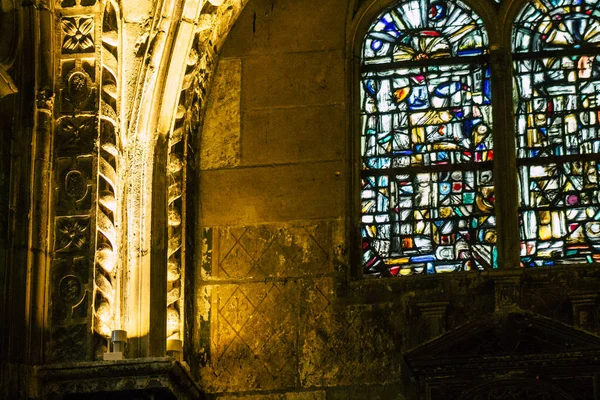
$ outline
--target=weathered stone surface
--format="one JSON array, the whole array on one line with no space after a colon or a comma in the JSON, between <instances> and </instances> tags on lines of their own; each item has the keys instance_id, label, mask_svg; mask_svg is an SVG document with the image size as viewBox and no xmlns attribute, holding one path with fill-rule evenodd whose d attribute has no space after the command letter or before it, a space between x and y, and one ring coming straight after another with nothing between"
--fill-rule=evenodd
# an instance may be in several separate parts
<instances>
[{"instance_id":1,"label":"weathered stone surface","mask_svg":"<svg viewBox=\"0 0 600 400\"><path fill-rule=\"evenodd\" d=\"M399 336L396 325L389 323L397 318L391 307L367 308L361 306L340 309L335 307L334 281L330 278L316 279L294 279L278 282L216 285L212 286L211 315L211 345L209 365L201 372L202 379L208 386L210 391L233 390L237 391L268 390L295 385L306 387L337 385L351 385L356 382L369 383L396 382L400 379Z\"/></svg>"},{"instance_id":2,"label":"weathered stone surface","mask_svg":"<svg viewBox=\"0 0 600 400\"><path fill-rule=\"evenodd\" d=\"M220 46L246 0L203 2L130 0L120 11L110 8L120 2L77 0L27 2L4 16L13 0L0 13L0 21L28 25L18 46L5 36L0 47L19 92L0 101L0 186L6 189L0 197L0 331L0 397L19 398L72 395L82 397L114 390L114 398L125 399L143 394L171 396L170 378L190 379L168 360L127 360L120 364L92 363L28 367L43 362L91 359L91 318L107 316L112 308L122 314L113 321L127 324L151 314L162 328L160 308L148 310L144 289L162 273L169 277L171 298L185 305L185 322L193 335L183 337L186 359L193 363L194 378L216 399L420 399L455 399L482 379L497 380L516 391L500 397L488 381L476 395L500 398L525 394L505 376L530 374L523 382L552 384L577 400L598 398L598 351L565 352L579 332L562 328L571 323L597 335L599 266L513 269L514 281L500 270L384 280L360 280L360 261L352 237L356 216L348 213L353 197L350 174L358 174L358 160L351 157L358 123L349 95L359 87L347 65L358 55L349 51L356 22L348 8L367 4L362 0L252 0L221 53ZM510 92L510 76L499 74L499 47L493 46L491 65L494 84L494 113L497 160L503 160L511 137ZM169 179L168 219L155 210L165 205L161 184L142 192L142 176L150 176L157 118L176 113L169 147L169 173L156 166L157 176ZM443 352L420 354L421 370L449 372L436 382L412 380L403 356L425 343L443 342L448 334L465 339ZM510 37L505 11L517 8L480 4L476 7L492 29L491 42ZM503 206L516 173L497 168L498 224L510 227L505 209L517 225L516 207ZM135 280L148 266L147 252L160 248L161 218L170 228L169 262L155 263L157 274ZM552 327L530 335L531 323L508 325L499 323L507 309L518 315L535 315L538 326ZM499 256L518 265L518 226ZM469 337L469 327L488 319L494 328ZM195 50L185 59L180 39L187 31ZM492 349L498 358L486 361L489 370L481 373L479 355ZM224 55L211 87L210 79L218 54ZM369 1L369 14L390 1ZM194 228L201 237L198 251L192 250ZM164 86L164 82L183 81L185 89ZM104 277L91 270L95 262L107 272ZM107 261L109 249L123 267ZM43 383L37 391L34 371L39 371ZM119 197L130 200L128 210L118 205ZM492 15L500 15L503 26L493 26ZM187 397L200 398L192 383ZM124 284L112 285L112 278L122 276ZM135 332L130 343L147 339ZM173 43L173 54L160 54ZM123 160L131 161L125 168L115 168ZM203 169L197 181L196 160ZM148 228L146 214L157 224ZM49 231L56 216L58 229ZM96 213L96 198L104 211ZM469 372L454 370L459 363ZM193 141L202 130L199 146ZM508 52L511 43L499 43Z\"/></svg>"},{"instance_id":3,"label":"weathered stone surface","mask_svg":"<svg viewBox=\"0 0 600 400\"><path fill-rule=\"evenodd\" d=\"M323 221L314 223L277 224L252 226L240 228L214 228L212 259L214 264L211 269L213 273L213 277L219 279L261 279L265 277L294 277L328 273L333 271L332 260L333 247L332 236L332 225L338 225L338 221L332 222Z\"/></svg>"},{"instance_id":4,"label":"weathered stone surface","mask_svg":"<svg viewBox=\"0 0 600 400\"><path fill-rule=\"evenodd\" d=\"M202 379L211 391L234 390L266 390L296 385L297 358L297 330L299 315L296 301L301 295L302 285L283 282L255 283L235 285L220 285L212 287L211 311L211 360L208 366L202 370Z\"/></svg>"},{"instance_id":5,"label":"weathered stone surface","mask_svg":"<svg viewBox=\"0 0 600 400\"><path fill-rule=\"evenodd\" d=\"M276 55L268 55L243 59L242 95L242 107L244 111L256 108L269 107L283 107L340 104L344 103L344 60L342 51L323 51L321 52L295 53ZM269 73L264 72L268 65Z\"/></svg>"},{"instance_id":6,"label":"weathered stone surface","mask_svg":"<svg viewBox=\"0 0 600 400\"><path fill-rule=\"evenodd\" d=\"M269 167L202 171L200 176L201 216L201 226L252 224L276 221L319 219L344 216L346 199L344 195L344 183L343 174L338 175L335 173L346 169L343 162L325 162L321 163L283 166L276 168Z\"/></svg>"},{"instance_id":7,"label":"weathered stone surface","mask_svg":"<svg viewBox=\"0 0 600 400\"><path fill-rule=\"evenodd\" d=\"M348 2L343 0L312 2L308 8L305 3L295 0L286 0L274 2L270 0L258 0L249 3L237 22L236 28L232 32L224 49L224 56L233 54L242 56L272 53L294 52L337 49L344 49L344 24Z\"/></svg>"},{"instance_id":8,"label":"weathered stone surface","mask_svg":"<svg viewBox=\"0 0 600 400\"><path fill-rule=\"evenodd\" d=\"M236 399L247 400L280 400L285 399L285 395L281 394L259 394L255 395L241 395L237 396L233 395L226 395L217 398L220 400L232 400Z\"/></svg>"},{"instance_id":9,"label":"weathered stone surface","mask_svg":"<svg viewBox=\"0 0 600 400\"><path fill-rule=\"evenodd\" d=\"M219 62L212 86L211 93L208 98L207 106L201 138L200 149L200 169L230 168L239 164L240 160L240 107L241 85L241 60L234 58L223 58Z\"/></svg>"},{"instance_id":10,"label":"weathered stone surface","mask_svg":"<svg viewBox=\"0 0 600 400\"><path fill-rule=\"evenodd\" d=\"M180 363L166 357L160 358L147 358L130 360L90 362L69 364L57 364L38 367L37 373L40 391L39 398L52 400L85 398L96 399L112 398L123 399L129 398L166 399L203 399L204 395L197 384L193 380L186 367Z\"/></svg>"},{"instance_id":11,"label":"weathered stone surface","mask_svg":"<svg viewBox=\"0 0 600 400\"><path fill-rule=\"evenodd\" d=\"M304 387L350 385L358 382L362 384L398 382L401 378L401 360L398 356L402 342L402 335L392 323L397 317L390 306L376 311L361 307L352 307L338 310L330 306L336 301L330 297L326 299L330 304L328 308L317 307L308 311L307 318L302 320L300 339L301 356L299 369L301 382ZM318 292L314 292L316 304L323 306L325 302L318 298L328 292L318 288Z\"/></svg>"},{"instance_id":12,"label":"weathered stone surface","mask_svg":"<svg viewBox=\"0 0 600 400\"><path fill-rule=\"evenodd\" d=\"M241 165L262 165L342 159L344 155L346 139L345 121L346 117L344 107L338 106L306 107L250 110L244 113L243 119L244 133L242 137L242 154Z\"/></svg>"},{"instance_id":13,"label":"weathered stone surface","mask_svg":"<svg viewBox=\"0 0 600 400\"><path fill-rule=\"evenodd\" d=\"M326 396L326 392L324 391L315 391L313 392L304 392L286 393L285 398L287 400L325 400Z\"/></svg>"}]
</instances>

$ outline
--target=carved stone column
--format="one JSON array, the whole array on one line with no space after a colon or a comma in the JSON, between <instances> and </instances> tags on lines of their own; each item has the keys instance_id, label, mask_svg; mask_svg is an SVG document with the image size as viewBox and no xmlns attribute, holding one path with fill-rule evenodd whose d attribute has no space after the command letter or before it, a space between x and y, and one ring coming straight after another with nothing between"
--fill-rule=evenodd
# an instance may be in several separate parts
<instances>
[{"instance_id":1,"label":"carved stone column","mask_svg":"<svg viewBox=\"0 0 600 400\"><path fill-rule=\"evenodd\" d=\"M95 0L64 0L57 3L55 13L58 17L55 41L55 90L57 97L54 111L55 129L53 150L52 231L52 249L54 256L51 264L49 281L50 293L49 317L50 339L47 356L49 361L79 361L99 358L106 348L106 337L114 327L117 273L119 269L117 224L120 199L117 169L120 150L117 125L118 121L119 76L118 55L118 14L110 1L102 2Z\"/></svg>"},{"instance_id":2,"label":"carved stone column","mask_svg":"<svg viewBox=\"0 0 600 400\"><path fill-rule=\"evenodd\" d=\"M169 136L167 175L169 184L168 199L168 257L167 338L191 342L191 330L193 326L193 301L194 268L186 268L186 265L192 266L195 237L194 229L187 229L188 226L194 227L194 191L196 178L195 151L198 145L196 142L201 125L201 118L207 87L213 74L215 54L205 37L206 31L201 29L195 36L187 62L173 127ZM185 292L190 294L184 304Z\"/></svg>"}]
</instances>

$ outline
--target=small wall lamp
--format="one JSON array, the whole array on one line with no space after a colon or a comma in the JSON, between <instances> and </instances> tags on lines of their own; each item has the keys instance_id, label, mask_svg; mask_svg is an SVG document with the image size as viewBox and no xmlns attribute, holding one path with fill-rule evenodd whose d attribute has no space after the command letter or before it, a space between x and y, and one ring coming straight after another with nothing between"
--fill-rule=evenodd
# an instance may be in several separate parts
<instances>
[{"instance_id":1,"label":"small wall lamp","mask_svg":"<svg viewBox=\"0 0 600 400\"><path fill-rule=\"evenodd\" d=\"M103 357L105 361L124 360L125 345L127 342L127 332L124 330L113 330L111 334L111 340L109 346L109 352L105 353Z\"/></svg>"}]
</instances>

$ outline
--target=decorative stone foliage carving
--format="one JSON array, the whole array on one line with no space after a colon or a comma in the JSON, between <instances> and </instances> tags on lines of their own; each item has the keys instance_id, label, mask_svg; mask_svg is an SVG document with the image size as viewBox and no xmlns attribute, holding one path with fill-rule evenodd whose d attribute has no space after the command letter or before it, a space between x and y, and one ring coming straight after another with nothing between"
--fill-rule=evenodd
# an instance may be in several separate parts
<instances>
[{"instance_id":1,"label":"decorative stone foliage carving","mask_svg":"<svg viewBox=\"0 0 600 400\"><path fill-rule=\"evenodd\" d=\"M186 282L184 266L186 257L191 256L193 240L193 233L186 230L187 222L182 218L186 215L188 195L187 191L188 183L193 177L187 178L189 173L185 167L187 159L193 160L194 135L200 126L198 118L203 98L202 93L202 87L203 81L197 76L202 68L206 68L207 56L201 56L202 49L198 48L200 35L196 35L192 48L188 57L186 68L173 128L169 138L169 150L167 171L169 184L168 199L168 236L169 234L167 277L167 337L174 339L183 339L184 302L185 282Z\"/></svg>"},{"instance_id":2,"label":"decorative stone foliage carving","mask_svg":"<svg viewBox=\"0 0 600 400\"><path fill-rule=\"evenodd\" d=\"M54 53L56 58L56 91L60 96L55 111L54 169L54 251L57 257L52 263L50 277L52 287L49 311L51 318L51 342L48 348L49 361L77 361L90 360L104 348L105 337L110 333L114 311L115 254L118 244L118 234L115 226L117 193L117 121L115 97L118 72L115 42L117 15L109 1L104 10L93 7L97 0L66 0L57 2L57 14L62 15L61 8L76 10L76 16L69 10L62 16L57 27L59 36ZM96 46L96 36L100 31L104 37L102 49ZM96 28L96 21L103 21L102 30ZM99 334L94 345L92 332Z\"/></svg>"},{"instance_id":3,"label":"decorative stone foliage carving","mask_svg":"<svg viewBox=\"0 0 600 400\"><path fill-rule=\"evenodd\" d=\"M93 149L97 123L96 119L92 116L83 116L79 117L66 117L60 118L57 122L57 148L59 148L66 153L71 151L76 152L82 149L87 149L90 153Z\"/></svg>"},{"instance_id":4,"label":"decorative stone foliage carving","mask_svg":"<svg viewBox=\"0 0 600 400\"><path fill-rule=\"evenodd\" d=\"M64 113L93 112L97 106L95 82L95 59L79 59L66 59L61 62L61 72L62 82L60 82L61 89L59 90L62 95L61 111Z\"/></svg>"},{"instance_id":5,"label":"decorative stone foliage carving","mask_svg":"<svg viewBox=\"0 0 600 400\"><path fill-rule=\"evenodd\" d=\"M85 217L64 217L60 218L57 218L57 233L55 249L56 252L75 252L84 249L89 243L89 218Z\"/></svg>"},{"instance_id":6,"label":"decorative stone foliage carving","mask_svg":"<svg viewBox=\"0 0 600 400\"><path fill-rule=\"evenodd\" d=\"M93 38L94 22L93 17L66 17L62 19L63 39L62 49L63 53L76 53L93 51L94 42Z\"/></svg>"},{"instance_id":7,"label":"decorative stone foliage carving","mask_svg":"<svg viewBox=\"0 0 600 400\"><path fill-rule=\"evenodd\" d=\"M56 321L50 328L51 333L77 325L84 325L87 338L81 342L80 359L92 359L104 350L107 335L121 324L121 298L126 295L117 292L122 274L120 258L123 211L123 192L124 156L149 144L144 142L133 150L123 146L121 94L123 90L121 16L118 2L110 0L57 0L51 8L55 16L54 71L57 102L52 116L54 121L52 210L53 252L66 254L63 260L52 260L50 270L52 285L49 313L51 321ZM194 165L195 134L200 128L201 112L214 65L215 52L242 7L243 1L232 1L216 8L207 3L202 11L210 23L206 26L196 25L197 35L187 62L173 129L169 136L168 157L168 229L167 336L182 339L184 312L183 303L186 281L193 285L192 270L185 271L184 264L192 259L193 232L185 230L187 222L194 219L188 204L188 194L193 192L194 185L185 164ZM158 65L145 61L161 57L159 50L145 53L146 60L138 65L144 82L154 81L146 74ZM79 309L86 307L76 322L61 304L71 304L77 297ZM57 350L58 343L52 338L54 345L49 346L49 360L56 361L67 359ZM72 264L75 256L79 264L86 265L86 275L58 266ZM175 30L191 21L181 21L172 25ZM193 326L193 314L189 314L189 325ZM150 35L148 45L157 37ZM193 301L190 297L187 306L191 308ZM80 222L87 217L86 224Z\"/></svg>"},{"instance_id":8,"label":"decorative stone foliage carving","mask_svg":"<svg viewBox=\"0 0 600 400\"><path fill-rule=\"evenodd\" d=\"M58 185L56 212L62 214L77 214L81 212L87 213L90 210L92 202L92 190L93 182L89 179L92 175L93 163L93 157L90 155L80 155L73 157L61 157L56 160L56 178ZM61 143L57 143L57 148L61 148ZM68 155L68 149L62 153Z\"/></svg>"}]
</instances>

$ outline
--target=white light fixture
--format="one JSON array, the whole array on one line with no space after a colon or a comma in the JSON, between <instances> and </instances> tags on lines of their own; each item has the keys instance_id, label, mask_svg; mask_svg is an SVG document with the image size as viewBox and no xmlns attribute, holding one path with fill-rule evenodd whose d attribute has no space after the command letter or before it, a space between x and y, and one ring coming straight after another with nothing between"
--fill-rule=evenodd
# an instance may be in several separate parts
<instances>
[{"instance_id":1,"label":"white light fixture","mask_svg":"<svg viewBox=\"0 0 600 400\"><path fill-rule=\"evenodd\" d=\"M224 1L225 0L209 0L209 1L213 6L217 6L217 7L221 5Z\"/></svg>"},{"instance_id":2,"label":"white light fixture","mask_svg":"<svg viewBox=\"0 0 600 400\"><path fill-rule=\"evenodd\" d=\"M167 340L167 354L168 356L173 358L178 361L182 361L182 342L181 340L173 339L169 339L171 340Z\"/></svg>"},{"instance_id":3,"label":"white light fixture","mask_svg":"<svg viewBox=\"0 0 600 400\"><path fill-rule=\"evenodd\" d=\"M109 344L109 352L104 353L104 361L124 360L125 345L127 342L127 332L123 330L113 330L111 334L111 344Z\"/></svg>"}]
</instances>

